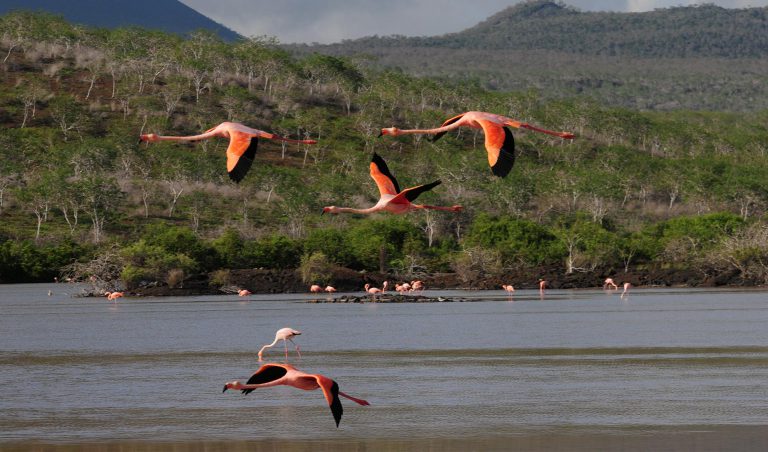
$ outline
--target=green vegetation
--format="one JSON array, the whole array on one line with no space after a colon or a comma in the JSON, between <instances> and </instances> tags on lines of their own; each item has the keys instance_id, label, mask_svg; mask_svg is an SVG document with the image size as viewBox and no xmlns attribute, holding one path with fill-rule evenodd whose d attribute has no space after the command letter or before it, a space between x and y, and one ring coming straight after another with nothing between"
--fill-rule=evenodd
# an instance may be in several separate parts
<instances>
[{"instance_id":1,"label":"green vegetation","mask_svg":"<svg viewBox=\"0 0 768 452\"><path fill-rule=\"evenodd\" d=\"M534 91L503 93L482 89L478 84L445 82L361 66L348 59L326 55L292 56L267 39L253 39L227 44L204 32L187 39L138 29L96 30L77 27L47 15L12 14L0 17L0 124L0 282L48 281L67 265L67 274L114 275L130 288L157 282L179 287L192 276L205 273L222 285L230 279L229 269L252 268L301 269L305 277L325 281L332 266L402 273L456 271L466 280L529 268L556 268L563 272L602 273L653 268L685 269L710 274L733 270L749 282L768 283L766 236L768 199L768 113L646 112L606 106L584 96L549 100ZM556 130L576 132L573 143L531 132L517 132L517 166L505 180L491 176L480 133L466 128L433 143L419 135L376 138L379 127L430 127L457 113L469 110L493 111ZM261 141L253 169L239 185L229 182L225 169L226 141L137 144L139 133L193 135L229 119L286 136L318 139L314 146ZM419 212L404 216L320 216L323 205L370 206L380 197L367 169L373 150L382 154L404 187L439 179L444 183L418 200L429 204L464 205L463 213Z\"/></svg>"}]
</instances>

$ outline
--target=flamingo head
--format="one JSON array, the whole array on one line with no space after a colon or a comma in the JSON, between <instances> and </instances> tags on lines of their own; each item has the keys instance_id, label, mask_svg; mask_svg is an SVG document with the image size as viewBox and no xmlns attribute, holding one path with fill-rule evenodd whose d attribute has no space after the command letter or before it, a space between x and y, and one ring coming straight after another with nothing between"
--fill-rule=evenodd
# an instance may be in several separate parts
<instances>
[{"instance_id":1,"label":"flamingo head","mask_svg":"<svg viewBox=\"0 0 768 452\"><path fill-rule=\"evenodd\" d=\"M242 388L242 383L239 381L230 381L232 382L227 382L224 387L222 392L226 392L229 389L238 390Z\"/></svg>"},{"instance_id":2,"label":"flamingo head","mask_svg":"<svg viewBox=\"0 0 768 452\"><path fill-rule=\"evenodd\" d=\"M151 133L149 134L144 134L140 135L140 140L142 141L151 142L155 142L159 140L159 136L157 134Z\"/></svg>"},{"instance_id":3,"label":"flamingo head","mask_svg":"<svg viewBox=\"0 0 768 452\"><path fill-rule=\"evenodd\" d=\"M381 129L379 137L386 135L397 136L400 134L400 129L399 129L395 127L392 127L388 128L383 128Z\"/></svg>"},{"instance_id":4,"label":"flamingo head","mask_svg":"<svg viewBox=\"0 0 768 452\"><path fill-rule=\"evenodd\" d=\"M324 207L321 214L322 215L326 213L337 214L339 213L338 207L334 206L326 206L328 207Z\"/></svg>"}]
</instances>

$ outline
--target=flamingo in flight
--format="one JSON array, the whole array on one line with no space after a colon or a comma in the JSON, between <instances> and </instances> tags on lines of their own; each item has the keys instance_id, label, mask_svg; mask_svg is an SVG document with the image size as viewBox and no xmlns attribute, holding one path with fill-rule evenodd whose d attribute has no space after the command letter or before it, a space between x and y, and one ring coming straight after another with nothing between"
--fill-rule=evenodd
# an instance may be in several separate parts
<instances>
[{"instance_id":1,"label":"flamingo in flight","mask_svg":"<svg viewBox=\"0 0 768 452\"><path fill-rule=\"evenodd\" d=\"M494 175L504 178L511 170L515 162L514 145L514 137L508 127L523 128L571 140L575 136L568 132L557 132L544 129L503 116L487 112L469 111L446 120L441 127L432 129L416 129L404 130L394 127L381 129L380 136L387 135L397 136L404 134L434 134L433 142L438 140L447 132L463 126L478 129L482 129L485 135L485 147L487 151L489 164Z\"/></svg>"},{"instance_id":2,"label":"flamingo in flight","mask_svg":"<svg viewBox=\"0 0 768 452\"><path fill-rule=\"evenodd\" d=\"M256 389L282 385L290 386L304 390L314 390L320 388L330 408L338 429L343 412L339 395L355 402L360 405L367 406L371 404L365 400L353 397L340 391L337 382L321 374L311 374L303 372L288 364L267 363L261 366L249 379L245 384L239 381L226 382L223 392L229 389L240 390L246 395Z\"/></svg>"},{"instance_id":3,"label":"flamingo in flight","mask_svg":"<svg viewBox=\"0 0 768 452\"><path fill-rule=\"evenodd\" d=\"M298 345L294 342L293 342L292 338L298 335L301 335L301 332L287 327L281 329L277 331L274 341L270 344L265 345L259 350L258 355L259 361L262 361L262 356L265 349L270 348L275 345L276 345L279 340L282 340L284 344L286 360L288 359L288 350L286 341L290 341L294 345L299 358L301 358L300 350Z\"/></svg>"},{"instance_id":4,"label":"flamingo in flight","mask_svg":"<svg viewBox=\"0 0 768 452\"><path fill-rule=\"evenodd\" d=\"M165 141L196 141L216 137L229 138L230 142L226 151L227 159L227 170L230 178L238 184L244 177L252 165L257 150L258 138L262 138L287 142L307 144L316 144L316 140L295 140L281 137L275 134L248 127L242 124L233 122L224 122L202 134L191 136L163 136L152 133L140 135L140 140L148 142Z\"/></svg>"},{"instance_id":5,"label":"flamingo in flight","mask_svg":"<svg viewBox=\"0 0 768 452\"><path fill-rule=\"evenodd\" d=\"M330 206L323 208L322 214L328 212L334 214L345 212L349 213L368 214L380 211L384 211L396 214L403 214L412 210L427 209L457 212L462 211L462 206L455 205L450 207L415 204L412 202L421 194L430 190L441 183L440 179L431 183L400 190L397 180L391 173L382 157L374 152L370 165L370 175L374 180L380 192L380 200L372 207L365 209L361 209Z\"/></svg>"}]
</instances>

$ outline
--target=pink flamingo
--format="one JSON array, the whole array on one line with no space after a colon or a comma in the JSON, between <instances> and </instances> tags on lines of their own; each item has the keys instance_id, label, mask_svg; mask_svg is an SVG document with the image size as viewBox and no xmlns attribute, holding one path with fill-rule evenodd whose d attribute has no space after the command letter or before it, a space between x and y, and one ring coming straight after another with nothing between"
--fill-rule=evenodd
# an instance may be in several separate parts
<instances>
[{"instance_id":1,"label":"pink flamingo","mask_svg":"<svg viewBox=\"0 0 768 452\"><path fill-rule=\"evenodd\" d=\"M625 282L623 285L623 291L621 295L621 298L623 298L626 296L628 296L629 291L631 287L632 286L630 282Z\"/></svg>"},{"instance_id":2,"label":"pink flamingo","mask_svg":"<svg viewBox=\"0 0 768 452\"><path fill-rule=\"evenodd\" d=\"M456 116L445 121L441 127L432 129L416 129L404 130L394 127L381 129L380 136L385 135L397 136L404 134L434 134L435 136L432 141L436 141L447 132L462 126L478 129L482 129L485 135L485 147L488 154L488 161L494 175L504 177L510 172L514 164L515 157L514 152L514 138L508 127L523 128L552 135L566 139L573 139L574 135L568 132L556 132L540 128L499 115L485 112L469 111Z\"/></svg>"},{"instance_id":3,"label":"pink flamingo","mask_svg":"<svg viewBox=\"0 0 768 452\"><path fill-rule=\"evenodd\" d=\"M539 288L540 292L544 292L547 286L547 281L543 279L539 279Z\"/></svg>"},{"instance_id":4,"label":"pink flamingo","mask_svg":"<svg viewBox=\"0 0 768 452\"><path fill-rule=\"evenodd\" d=\"M243 297L248 296L252 294L249 290L245 289L242 289L238 291L238 296Z\"/></svg>"},{"instance_id":5,"label":"pink flamingo","mask_svg":"<svg viewBox=\"0 0 768 452\"><path fill-rule=\"evenodd\" d=\"M124 293L115 291L116 292L105 292L105 295L109 301L110 300L115 301L116 299L124 296Z\"/></svg>"},{"instance_id":6,"label":"pink flamingo","mask_svg":"<svg viewBox=\"0 0 768 452\"><path fill-rule=\"evenodd\" d=\"M515 290L513 286L511 285L501 285L502 289L506 291L507 293L511 295Z\"/></svg>"},{"instance_id":7,"label":"pink flamingo","mask_svg":"<svg viewBox=\"0 0 768 452\"><path fill-rule=\"evenodd\" d=\"M424 290L424 286L423 282L419 280L415 280L410 283L411 286L410 291L415 292L420 292Z\"/></svg>"},{"instance_id":8,"label":"pink flamingo","mask_svg":"<svg viewBox=\"0 0 768 452\"><path fill-rule=\"evenodd\" d=\"M310 290L310 292L314 293L318 293L323 291L323 289L321 286L317 285L311 285Z\"/></svg>"},{"instance_id":9,"label":"pink flamingo","mask_svg":"<svg viewBox=\"0 0 768 452\"><path fill-rule=\"evenodd\" d=\"M613 279L609 277L610 278L606 278L604 282L603 289L607 289L610 287L615 290L616 289L618 289L618 285L615 283Z\"/></svg>"},{"instance_id":10,"label":"pink flamingo","mask_svg":"<svg viewBox=\"0 0 768 452\"><path fill-rule=\"evenodd\" d=\"M300 349L298 345L294 342L293 342L292 338L296 336L301 335L301 332L287 327L281 329L277 331L274 341L270 344L264 345L258 353L258 360L262 362L262 356L265 349L270 348L276 344L280 340L282 340L284 344L286 360L287 362L288 356L288 350L286 341L290 341L294 345L299 358L301 358Z\"/></svg>"},{"instance_id":11,"label":"pink flamingo","mask_svg":"<svg viewBox=\"0 0 768 452\"><path fill-rule=\"evenodd\" d=\"M233 122L224 122L202 134L191 136L161 136L153 133L140 135L140 140L148 142L165 141L196 141L216 137L228 138L230 142L226 151L227 159L227 169L230 179L238 183L244 178L252 165L257 150L258 138L305 144L316 144L316 140L295 140L281 137L275 134L248 127L242 124Z\"/></svg>"},{"instance_id":12,"label":"pink flamingo","mask_svg":"<svg viewBox=\"0 0 768 452\"><path fill-rule=\"evenodd\" d=\"M366 292L372 296L373 300L375 300L377 294L381 294L383 292L382 289L376 288L377 287L372 287L370 284L366 283L364 287L365 292Z\"/></svg>"},{"instance_id":13,"label":"pink flamingo","mask_svg":"<svg viewBox=\"0 0 768 452\"><path fill-rule=\"evenodd\" d=\"M402 293L407 292L407 287L406 289L405 284L397 284L396 282L395 287L395 291L399 293Z\"/></svg>"},{"instance_id":14,"label":"pink flamingo","mask_svg":"<svg viewBox=\"0 0 768 452\"><path fill-rule=\"evenodd\" d=\"M380 192L380 200L372 207L365 209L348 208L332 206L324 207L322 213L329 213L336 214L345 212L349 213L368 214L380 211L384 211L396 214L403 214L413 210L426 209L459 212L463 208L457 205L450 207L423 205L411 203L421 194L430 190L441 183L439 180L431 183L405 189L401 191L396 180L389 170L385 162L378 154L374 153L370 165L370 175L374 180Z\"/></svg>"},{"instance_id":15,"label":"pink flamingo","mask_svg":"<svg viewBox=\"0 0 768 452\"><path fill-rule=\"evenodd\" d=\"M365 400L353 397L340 391L337 382L320 374L311 374L303 372L288 364L267 363L260 367L249 379L245 384L238 381L227 382L224 387L223 392L229 389L241 390L243 394L248 394L256 389L284 385L304 390L314 390L320 388L331 410L337 429L344 411L338 396L344 397L362 406L367 406L371 404Z\"/></svg>"},{"instance_id":16,"label":"pink flamingo","mask_svg":"<svg viewBox=\"0 0 768 452\"><path fill-rule=\"evenodd\" d=\"M334 293L338 290L337 289L329 285L330 286L326 286L324 290L328 293Z\"/></svg>"}]
</instances>

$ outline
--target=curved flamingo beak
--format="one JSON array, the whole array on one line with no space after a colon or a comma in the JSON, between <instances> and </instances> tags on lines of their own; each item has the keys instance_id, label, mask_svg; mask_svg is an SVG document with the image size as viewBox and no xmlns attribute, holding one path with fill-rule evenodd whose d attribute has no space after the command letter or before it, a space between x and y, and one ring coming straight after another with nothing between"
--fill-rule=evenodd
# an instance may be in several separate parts
<instances>
[{"instance_id":1,"label":"curved flamingo beak","mask_svg":"<svg viewBox=\"0 0 768 452\"><path fill-rule=\"evenodd\" d=\"M228 387L229 386L225 385L222 392L226 392L227 391Z\"/></svg>"},{"instance_id":2,"label":"curved flamingo beak","mask_svg":"<svg viewBox=\"0 0 768 452\"><path fill-rule=\"evenodd\" d=\"M325 210L324 208L321 212L321 215L324 215L325 214Z\"/></svg>"},{"instance_id":3,"label":"curved flamingo beak","mask_svg":"<svg viewBox=\"0 0 768 452\"><path fill-rule=\"evenodd\" d=\"M382 137L384 135L383 131L380 131L379 136L378 134L377 139L378 137Z\"/></svg>"}]
</instances>

